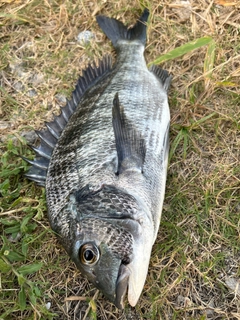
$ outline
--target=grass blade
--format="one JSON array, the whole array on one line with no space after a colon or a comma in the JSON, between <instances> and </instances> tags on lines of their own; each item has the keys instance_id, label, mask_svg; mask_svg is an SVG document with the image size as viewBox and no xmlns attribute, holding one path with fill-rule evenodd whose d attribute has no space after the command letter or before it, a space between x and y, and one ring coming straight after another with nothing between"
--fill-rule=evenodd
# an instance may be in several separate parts
<instances>
[{"instance_id":1,"label":"grass blade","mask_svg":"<svg viewBox=\"0 0 240 320\"><path fill-rule=\"evenodd\" d=\"M192 123L190 127L192 129L198 126L206 121L216 115L216 112L214 112L210 114L204 117L203 117L200 119Z\"/></svg>"},{"instance_id":2,"label":"grass blade","mask_svg":"<svg viewBox=\"0 0 240 320\"><path fill-rule=\"evenodd\" d=\"M213 39L209 44L207 49L206 56L204 62L204 74L206 74L205 77L205 88L206 90L208 86L212 75L213 65L214 67L215 55L215 42Z\"/></svg>"},{"instance_id":3,"label":"grass blade","mask_svg":"<svg viewBox=\"0 0 240 320\"><path fill-rule=\"evenodd\" d=\"M159 57L149 64L157 64L170 60L172 60L179 57L196 49L206 45L210 43L212 40L212 38L210 37L204 37L197 39L198 40L191 41L179 47L174 49L167 53Z\"/></svg>"},{"instance_id":4,"label":"grass blade","mask_svg":"<svg viewBox=\"0 0 240 320\"><path fill-rule=\"evenodd\" d=\"M180 142L183 138L184 137L183 130L182 128L178 133L176 137L173 142L172 141L171 148L169 154L169 163L170 161L171 160L174 153Z\"/></svg>"}]
</instances>

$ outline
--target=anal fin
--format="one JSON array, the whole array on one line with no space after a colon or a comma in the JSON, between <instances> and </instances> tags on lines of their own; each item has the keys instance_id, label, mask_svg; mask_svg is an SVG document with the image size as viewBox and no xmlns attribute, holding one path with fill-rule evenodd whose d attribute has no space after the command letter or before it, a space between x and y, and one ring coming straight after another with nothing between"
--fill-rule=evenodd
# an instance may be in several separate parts
<instances>
[{"instance_id":1,"label":"anal fin","mask_svg":"<svg viewBox=\"0 0 240 320\"><path fill-rule=\"evenodd\" d=\"M145 158L146 151L145 142L141 134L137 132L134 126L125 116L123 107L120 104L118 94L117 92L113 100L112 117L112 121L115 139L116 147L118 158L118 174L120 174L126 170L133 170L137 171L142 172Z\"/></svg>"}]
</instances>

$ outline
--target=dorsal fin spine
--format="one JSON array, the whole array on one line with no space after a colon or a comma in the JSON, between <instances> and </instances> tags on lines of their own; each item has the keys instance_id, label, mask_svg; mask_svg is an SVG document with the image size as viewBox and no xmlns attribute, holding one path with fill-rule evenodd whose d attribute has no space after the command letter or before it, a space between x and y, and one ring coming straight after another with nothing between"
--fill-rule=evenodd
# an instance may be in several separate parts
<instances>
[{"instance_id":1,"label":"dorsal fin spine","mask_svg":"<svg viewBox=\"0 0 240 320\"><path fill-rule=\"evenodd\" d=\"M49 124L50 123L45 123L45 124L47 127L50 133L57 139L59 138L59 136Z\"/></svg>"},{"instance_id":2,"label":"dorsal fin spine","mask_svg":"<svg viewBox=\"0 0 240 320\"><path fill-rule=\"evenodd\" d=\"M47 144L50 148L54 148L56 141L55 137L54 137L51 135L50 137L49 134L48 130L43 131L39 131L37 130L35 131L39 138ZM54 142L53 140L54 138Z\"/></svg>"},{"instance_id":3,"label":"dorsal fin spine","mask_svg":"<svg viewBox=\"0 0 240 320\"><path fill-rule=\"evenodd\" d=\"M68 104L69 109L70 113L69 117L72 115L75 110L75 105L76 107L75 101L74 103L73 99L69 101Z\"/></svg>"},{"instance_id":4,"label":"dorsal fin spine","mask_svg":"<svg viewBox=\"0 0 240 320\"><path fill-rule=\"evenodd\" d=\"M41 169L46 170L47 170L49 161L47 161L44 163L30 160L24 157L21 157L21 158L33 166L34 166Z\"/></svg>"},{"instance_id":5,"label":"dorsal fin spine","mask_svg":"<svg viewBox=\"0 0 240 320\"><path fill-rule=\"evenodd\" d=\"M51 156L43 152L42 151L40 148L38 148L31 146L31 147L35 153L41 157L48 159L52 158L51 157Z\"/></svg>"},{"instance_id":6,"label":"dorsal fin spine","mask_svg":"<svg viewBox=\"0 0 240 320\"><path fill-rule=\"evenodd\" d=\"M32 166L26 175L29 179L35 181L39 185L44 186L47 173L46 165L47 167L50 161L51 155L57 142L69 119L76 109L76 108L85 92L98 81L107 73L111 71L112 65L112 61L110 56L106 55L102 60L99 60L98 67L95 62L88 66L86 70L83 72L81 77L79 77L76 87L72 94L72 99L67 101L66 105L62 108L60 115L56 116L52 122L45 122L47 129L41 130L36 132L42 142L38 148L30 146L33 149L37 156L33 161L28 161Z\"/></svg>"},{"instance_id":7,"label":"dorsal fin spine","mask_svg":"<svg viewBox=\"0 0 240 320\"><path fill-rule=\"evenodd\" d=\"M66 124L67 123L62 124L61 121L65 120L61 117L57 116L55 116L55 120L54 120L56 125L58 126L61 131L63 130Z\"/></svg>"}]
</instances>

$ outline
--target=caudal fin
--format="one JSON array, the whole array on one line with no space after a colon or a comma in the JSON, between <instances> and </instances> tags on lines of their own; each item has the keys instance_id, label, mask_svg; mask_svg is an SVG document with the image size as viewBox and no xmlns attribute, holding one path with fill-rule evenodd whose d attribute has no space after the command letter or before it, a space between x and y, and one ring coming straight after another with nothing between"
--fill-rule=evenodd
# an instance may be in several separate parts
<instances>
[{"instance_id":1,"label":"caudal fin","mask_svg":"<svg viewBox=\"0 0 240 320\"><path fill-rule=\"evenodd\" d=\"M146 31L147 27L146 24L149 14L149 10L145 8L141 16L133 27L128 29L123 23L113 18L111 18L101 15L97 16L96 19L99 25L108 38L111 40L114 47L117 48L118 41L123 39L128 40L137 40L141 41L144 46L146 42Z\"/></svg>"}]
</instances>

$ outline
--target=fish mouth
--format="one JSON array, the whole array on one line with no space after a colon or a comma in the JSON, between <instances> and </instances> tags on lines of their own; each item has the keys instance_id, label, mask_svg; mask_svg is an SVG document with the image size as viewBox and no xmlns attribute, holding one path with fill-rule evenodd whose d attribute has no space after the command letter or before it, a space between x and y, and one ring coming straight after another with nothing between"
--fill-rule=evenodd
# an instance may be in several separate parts
<instances>
[{"instance_id":1,"label":"fish mouth","mask_svg":"<svg viewBox=\"0 0 240 320\"><path fill-rule=\"evenodd\" d=\"M124 300L127 290L128 292L128 300L129 304L133 307L137 304L138 301L144 286L145 281L147 276L152 247L153 242L149 235L153 233L153 230L145 224L145 228L146 232L142 232L141 237L135 237L134 246L134 251L131 260L128 264L121 263L119 268L115 292L115 305L120 309L124 309ZM136 226L136 220L135 223Z\"/></svg>"},{"instance_id":2,"label":"fish mouth","mask_svg":"<svg viewBox=\"0 0 240 320\"><path fill-rule=\"evenodd\" d=\"M115 304L117 308L122 309L124 308L124 300L128 287L129 275L130 277L131 272L126 265L122 264L121 263L119 270L116 287L116 296L114 304Z\"/></svg>"},{"instance_id":3,"label":"fish mouth","mask_svg":"<svg viewBox=\"0 0 240 320\"><path fill-rule=\"evenodd\" d=\"M147 235L152 232L149 227L149 232L143 233L141 224L138 220L128 217L124 219L118 219L119 223L124 229L129 231L133 236L134 240L133 253L129 263L127 264L122 261L120 265L116 282L115 297L114 303L117 308L122 309L124 308L124 302L127 291L128 291L128 300L129 304L133 307L136 305L142 291L146 279L150 257L152 245L152 241ZM142 235L143 239L138 236Z\"/></svg>"}]
</instances>

